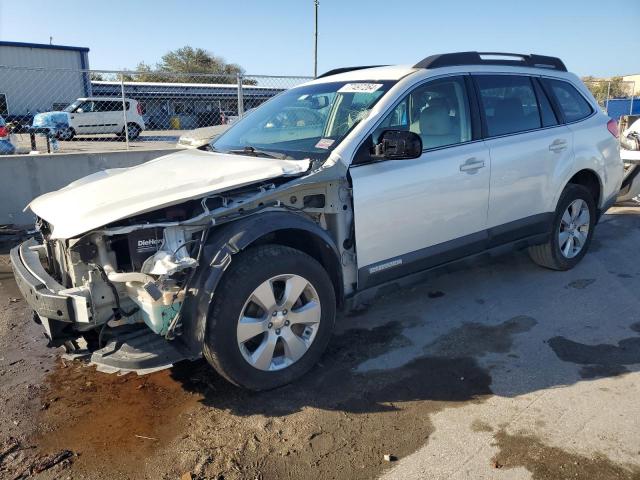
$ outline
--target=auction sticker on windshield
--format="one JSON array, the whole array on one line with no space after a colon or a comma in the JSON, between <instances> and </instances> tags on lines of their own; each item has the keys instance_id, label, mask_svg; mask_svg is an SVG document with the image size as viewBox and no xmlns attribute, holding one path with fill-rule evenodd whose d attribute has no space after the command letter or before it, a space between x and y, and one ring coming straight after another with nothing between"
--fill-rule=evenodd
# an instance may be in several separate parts
<instances>
[{"instance_id":1,"label":"auction sticker on windshield","mask_svg":"<svg viewBox=\"0 0 640 480\"><path fill-rule=\"evenodd\" d=\"M338 91L340 93L369 93L374 92L383 86L382 84L370 83L348 83L341 87Z\"/></svg>"},{"instance_id":2,"label":"auction sticker on windshield","mask_svg":"<svg viewBox=\"0 0 640 480\"><path fill-rule=\"evenodd\" d=\"M333 139L326 138L322 138L316 143L315 148L324 149L328 149L334 143Z\"/></svg>"}]
</instances>

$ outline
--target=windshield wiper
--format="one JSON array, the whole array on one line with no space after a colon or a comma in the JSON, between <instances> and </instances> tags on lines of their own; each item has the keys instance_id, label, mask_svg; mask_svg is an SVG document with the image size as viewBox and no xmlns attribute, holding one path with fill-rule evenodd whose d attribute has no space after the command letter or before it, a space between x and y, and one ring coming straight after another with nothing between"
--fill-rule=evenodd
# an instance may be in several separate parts
<instances>
[{"instance_id":1,"label":"windshield wiper","mask_svg":"<svg viewBox=\"0 0 640 480\"><path fill-rule=\"evenodd\" d=\"M287 155L275 152L266 151L257 149L251 146L246 146L242 149L229 150L226 153L241 155L279 159L283 160L289 158Z\"/></svg>"}]
</instances>

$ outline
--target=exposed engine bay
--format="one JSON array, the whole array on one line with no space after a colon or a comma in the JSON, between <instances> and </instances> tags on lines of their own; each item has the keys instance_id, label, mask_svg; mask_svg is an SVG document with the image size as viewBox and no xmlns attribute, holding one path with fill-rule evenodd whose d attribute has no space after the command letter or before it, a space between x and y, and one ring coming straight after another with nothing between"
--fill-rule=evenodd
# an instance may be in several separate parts
<instances>
[{"instance_id":1,"label":"exposed engine bay","mask_svg":"<svg viewBox=\"0 0 640 480\"><path fill-rule=\"evenodd\" d=\"M36 224L44 242L36 250L48 273L65 288L57 293L74 298L78 314L73 323L59 322L54 319L46 319L48 336L59 343L75 336L93 340L93 349L105 347L106 333L112 334L120 328L145 324L152 333L171 341L183 333L185 301L198 293L193 281L203 261L203 249L212 233L216 233L224 225L259 212L281 212L303 217L328 233L339 247L342 265L352 265L353 277L343 280L347 290L355 283L356 270L352 232L352 210L348 184L320 172L297 179L283 177L180 203L126 218L70 239L51 238L51 225L41 217Z\"/></svg>"}]
</instances>

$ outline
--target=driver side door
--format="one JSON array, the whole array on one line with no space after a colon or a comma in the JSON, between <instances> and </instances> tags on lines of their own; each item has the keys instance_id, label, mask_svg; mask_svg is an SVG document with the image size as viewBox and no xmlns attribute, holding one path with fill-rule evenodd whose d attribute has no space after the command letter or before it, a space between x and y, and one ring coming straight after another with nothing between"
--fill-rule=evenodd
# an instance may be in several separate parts
<instances>
[{"instance_id":1,"label":"driver side door","mask_svg":"<svg viewBox=\"0 0 640 480\"><path fill-rule=\"evenodd\" d=\"M475 105L471 105L464 76L450 76L429 81L417 87L396 105L360 149L350 167L353 189L356 246L358 269L358 288L361 289L429 268L481 251L486 248L490 169L489 152L483 141L478 139ZM386 129L409 130L420 135L423 142L423 153L419 158L408 160L374 160L368 153L380 134Z\"/></svg>"},{"instance_id":2,"label":"driver side door","mask_svg":"<svg viewBox=\"0 0 640 480\"><path fill-rule=\"evenodd\" d=\"M71 124L77 134L81 134L94 133L96 119L96 115L94 112L94 106L93 101L85 101L80 105L70 114Z\"/></svg>"}]
</instances>

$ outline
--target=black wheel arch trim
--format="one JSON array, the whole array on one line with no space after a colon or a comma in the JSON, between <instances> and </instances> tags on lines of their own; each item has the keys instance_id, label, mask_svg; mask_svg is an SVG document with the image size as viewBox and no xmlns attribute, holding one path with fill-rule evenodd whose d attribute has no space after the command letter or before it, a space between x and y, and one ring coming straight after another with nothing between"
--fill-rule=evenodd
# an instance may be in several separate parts
<instances>
[{"instance_id":1,"label":"black wheel arch trim","mask_svg":"<svg viewBox=\"0 0 640 480\"><path fill-rule=\"evenodd\" d=\"M248 216L211 229L202 253L202 260L191 286L198 294L189 297L185 300L181 339L191 351L200 353L203 345L209 307L223 274L232 262L233 255L237 254L267 235L286 230L304 231L318 238L326 248L326 255L335 262L337 277L336 295L339 302L343 299L344 293L339 250L331 236L317 224L301 213L272 211Z\"/></svg>"}]
</instances>

